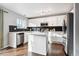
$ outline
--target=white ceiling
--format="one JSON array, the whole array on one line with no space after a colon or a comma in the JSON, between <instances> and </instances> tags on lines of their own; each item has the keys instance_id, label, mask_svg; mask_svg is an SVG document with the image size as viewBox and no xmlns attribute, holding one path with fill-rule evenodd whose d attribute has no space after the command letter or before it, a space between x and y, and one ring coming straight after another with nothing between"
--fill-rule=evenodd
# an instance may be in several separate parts
<instances>
[{"instance_id":1,"label":"white ceiling","mask_svg":"<svg viewBox=\"0 0 79 59\"><path fill-rule=\"evenodd\" d=\"M1 5L6 8L11 10L22 15L25 15L27 17L33 17L45 15L48 15L60 13L65 13L70 12L73 8L73 4L69 3L0 3L0 5Z\"/></svg>"}]
</instances>

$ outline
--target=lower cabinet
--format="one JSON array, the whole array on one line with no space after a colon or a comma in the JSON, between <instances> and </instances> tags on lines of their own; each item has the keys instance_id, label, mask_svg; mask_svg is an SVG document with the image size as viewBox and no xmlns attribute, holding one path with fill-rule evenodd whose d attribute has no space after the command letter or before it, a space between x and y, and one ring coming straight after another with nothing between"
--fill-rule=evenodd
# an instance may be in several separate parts
<instances>
[{"instance_id":1,"label":"lower cabinet","mask_svg":"<svg viewBox=\"0 0 79 59\"><path fill-rule=\"evenodd\" d=\"M27 43L27 37L26 32L9 32L9 47L17 48L17 46L23 43L23 44Z\"/></svg>"},{"instance_id":2,"label":"lower cabinet","mask_svg":"<svg viewBox=\"0 0 79 59\"><path fill-rule=\"evenodd\" d=\"M47 36L46 35L42 35L32 34L34 35L30 34L28 36L28 51L31 52L43 55L47 55L48 49L48 43Z\"/></svg>"}]
</instances>

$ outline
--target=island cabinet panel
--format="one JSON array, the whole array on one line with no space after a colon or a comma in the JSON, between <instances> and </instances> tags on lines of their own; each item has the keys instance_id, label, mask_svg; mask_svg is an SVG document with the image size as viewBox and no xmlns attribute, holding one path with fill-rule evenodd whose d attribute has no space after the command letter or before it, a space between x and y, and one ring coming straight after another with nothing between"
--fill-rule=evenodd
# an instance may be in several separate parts
<instances>
[{"instance_id":1,"label":"island cabinet panel","mask_svg":"<svg viewBox=\"0 0 79 59\"><path fill-rule=\"evenodd\" d=\"M47 44L48 39L47 41L47 35L37 34L32 34L28 35L28 51L31 52L32 52L43 55L47 55L48 49L48 44L47 46L48 42Z\"/></svg>"}]
</instances>

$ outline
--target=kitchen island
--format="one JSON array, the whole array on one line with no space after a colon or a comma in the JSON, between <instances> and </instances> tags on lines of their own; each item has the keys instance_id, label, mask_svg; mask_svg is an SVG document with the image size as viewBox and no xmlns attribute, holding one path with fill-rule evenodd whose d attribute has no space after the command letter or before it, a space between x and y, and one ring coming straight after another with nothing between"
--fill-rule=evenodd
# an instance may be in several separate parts
<instances>
[{"instance_id":1,"label":"kitchen island","mask_svg":"<svg viewBox=\"0 0 79 59\"><path fill-rule=\"evenodd\" d=\"M31 32L33 33L28 33L28 52L31 52L43 55L47 55L48 49L48 38L47 33L43 32Z\"/></svg>"}]
</instances>

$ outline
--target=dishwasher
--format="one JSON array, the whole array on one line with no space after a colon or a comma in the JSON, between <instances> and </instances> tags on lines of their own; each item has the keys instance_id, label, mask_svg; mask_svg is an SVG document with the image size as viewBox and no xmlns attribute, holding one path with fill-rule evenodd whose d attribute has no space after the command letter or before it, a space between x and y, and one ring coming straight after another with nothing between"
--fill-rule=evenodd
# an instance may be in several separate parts
<instances>
[{"instance_id":1,"label":"dishwasher","mask_svg":"<svg viewBox=\"0 0 79 59\"><path fill-rule=\"evenodd\" d=\"M19 33L15 36L17 37L16 44L17 45L23 44L24 42L24 33Z\"/></svg>"}]
</instances>

